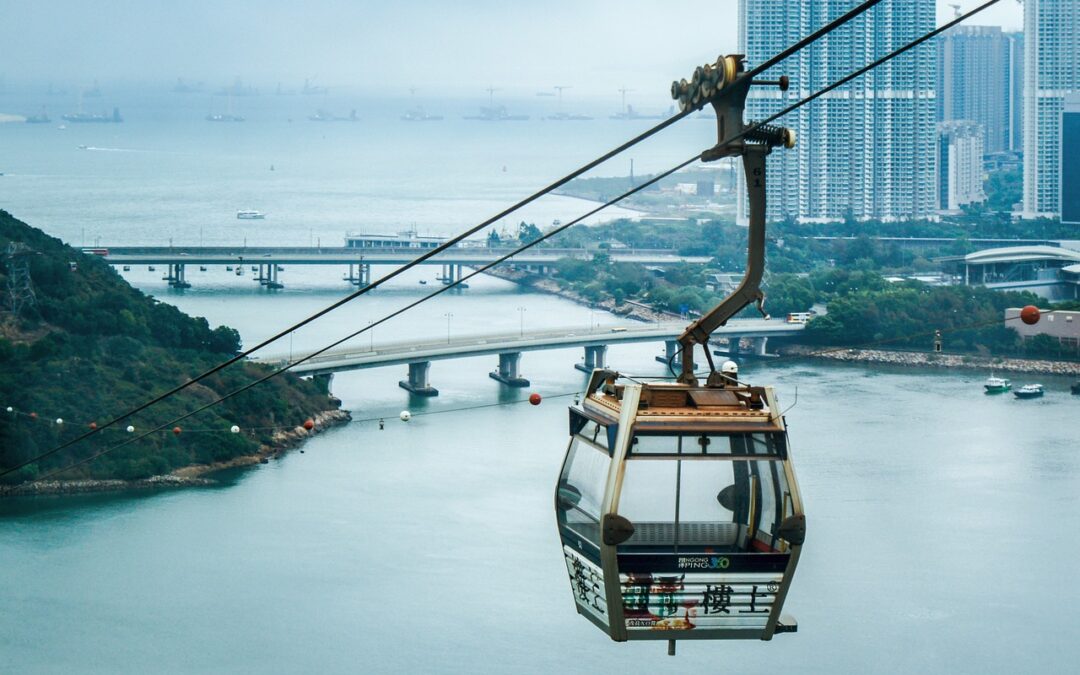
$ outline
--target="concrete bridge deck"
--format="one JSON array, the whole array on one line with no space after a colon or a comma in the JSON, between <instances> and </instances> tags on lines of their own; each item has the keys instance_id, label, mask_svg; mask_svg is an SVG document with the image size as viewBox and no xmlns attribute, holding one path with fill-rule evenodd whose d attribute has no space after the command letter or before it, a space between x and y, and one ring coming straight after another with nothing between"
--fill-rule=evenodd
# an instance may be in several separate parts
<instances>
[{"instance_id":1,"label":"concrete bridge deck","mask_svg":"<svg viewBox=\"0 0 1080 675\"><path fill-rule=\"evenodd\" d=\"M300 375L325 376L344 371L396 365L409 365L409 379L401 382L403 387L422 395L434 395L438 392L428 383L428 372L431 361L490 355L499 355L498 367L490 376L511 386L528 386L529 382L520 375L520 354L527 351L582 347L585 352L584 362L576 366L587 371L605 365L607 345L623 343L665 342L666 356L657 358L665 361L677 353L676 338L686 329L687 321L652 324L639 324L590 330L568 328L536 332L475 335L451 339L379 344L375 349L353 346L333 349L296 366L292 371ZM749 338L755 340L755 351L763 355L768 337L788 337L797 335L806 327L801 324L790 324L780 320L745 319L733 320L713 333L716 338ZM289 357L279 354L261 356L257 361L274 365L287 363ZM297 360L307 355L293 352L292 359Z\"/></svg>"}]
</instances>

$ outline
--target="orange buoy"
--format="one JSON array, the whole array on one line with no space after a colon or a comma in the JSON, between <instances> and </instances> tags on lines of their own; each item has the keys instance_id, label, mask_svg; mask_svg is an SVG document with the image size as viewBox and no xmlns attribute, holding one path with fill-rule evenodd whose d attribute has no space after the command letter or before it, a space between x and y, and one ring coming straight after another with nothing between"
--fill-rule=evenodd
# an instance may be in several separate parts
<instances>
[{"instance_id":1,"label":"orange buoy","mask_svg":"<svg viewBox=\"0 0 1080 675\"><path fill-rule=\"evenodd\" d=\"M535 392L530 395L528 400L531 404L535 406L540 404L542 400L541 394Z\"/></svg>"},{"instance_id":2,"label":"orange buoy","mask_svg":"<svg viewBox=\"0 0 1080 675\"><path fill-rule=\"evenodd\" d=\"M96 422L90 422L89 425L88 425L91 430L96 430L98 425L97 426Z\"/></svg>"},{"instance_id":3,"label":"orange buoy","mask_svg":"<svg viewBox=\"0 0 1080 675\"><path fill-rule=\"evenodd\" d=\"M1040 310L1036 307L1032 305L1029 305L1022 308L1020 312L1020 317L1023 322L1028 325L1035 325L1040 319Z\"/></svg>"},{"instance_id":4,"label":"orange buoy","mask_svg":"<svg viewBox=\"0 0 1080 675\"><path fill-rule=\"evenodd\" d=\"M175 426L172 431L174 435L175 435L179 436L182 431L181 427L177 426Z\"/></svg>"},{"instance_id":5,"label":"orange buoy","mask_svg":"<svg viewBox=\"0 0 1080 675\"><path fill-rule=\"evenodd\" d=\"M303 424L304 429L308 430L309 431L313 429L315 425L312 419L308 418Z\"/></svg>"},{"instance_id":6,"label":"orange buoy","mask_svg":"<svg viewBox=\"0 0 1080 675\"><path fill-rule=\"evenodd\" d=\"M38 417L36 412L31 412L29 415L30 418L36 420L37 418Z\"/></svg>"}]
</instances>

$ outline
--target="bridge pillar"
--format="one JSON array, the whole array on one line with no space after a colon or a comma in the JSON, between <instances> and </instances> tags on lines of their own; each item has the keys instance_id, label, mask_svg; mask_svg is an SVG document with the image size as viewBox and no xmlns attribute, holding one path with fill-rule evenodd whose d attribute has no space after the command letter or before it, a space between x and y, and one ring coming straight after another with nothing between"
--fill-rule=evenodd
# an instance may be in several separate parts
<instances>
[{"instance_id":1,"label":"bridge pillar","mask_svg":"<svg viewBox=\"0 0 1080 675\"><path fill-rule=\"evenodd\" d=\"M430 361L423 361L408 364L409 369L408 374L408 379L399 381L399 386L418 396L432 397L438 395L438 390L430 386L428 377L430 365Z\"/></svg>"},{"instance_id":2,"label":"bridge pillar","mask_svg":"<svg viewBox=\"0 0 1080 675\"><path fill-rule=\"evenodd\" d=\"M753 338L752 343L752 352L754 356L760 357L764 357L768 355L766 350L767 346L768 337L759 337L757 338Z\"/></svg>"},{"instance_id":3,"label":"bridge pillar","mask_svg":"<svg viewBox=\"0 0 1080 675\"><path fill-rule=\"evenodd\" d=\"M278 274L277 265L273 263L267 263L267 271L265 285L270 289L281 289L285 287L278 280Z\"/></svg>"},{"instance_id":4,"label":"bridge pillar","mask_svg":"<svg viewBox=\"0 0 1080 675\"><path fill-rule=\"evenodd\" d=\"M680 351L680 345L677 340L665 340L665 351L664 355L655 357L655 360L666 365L670 364L672 368L678 371L682 369L682 354ZM696 363L692 367L696 368Z\"/></svg>"},{"instance_id":5,"label":"bridge pillar","mask_svg":"<svg viewBox=\"0 0 1080 675\"><path fill-rule=\"evenodd\" d=\"M349 263L348 268L348 273L345 279L351 284L361 287L369 286L371 277L370 264L361 262L359 263Z\"/></svg>"},{"instance_id":6,"label":"bridge pillar","mask_svg":"<svg viewBox=\"0 0 1080 675\"><path fill-rule=\"evenodd\" d=\"M602 368L606 367L606 363L607 345L588 345L584 347L584 362L575 364L575 368L584 372L590 373L597 368Z\"/></svg>"},{"instance_id":7,"label":"bridge pillar","mask_svg":"<svg viewBox=\"0 0 1080 675\"><path fill-rule=\"evenodd\" d=\"M168 273L166 278L170 286L182 289L191 287L190 283L186 282L185 275L185 265L181 263L168 264Z\"/></svg>"},{"instance_id":8,"label":"bridge pillar","mask_svg":"<svg viewBox=\"0 0 1080 675\"><path fill-rule=\"evenodd\" d=\"M526 387L530 385L530 381L520 375L520 362L521 352L499 353L499 362L497 370L489 373L489 377L512 387Z\"/></svg>"}]
</instances>

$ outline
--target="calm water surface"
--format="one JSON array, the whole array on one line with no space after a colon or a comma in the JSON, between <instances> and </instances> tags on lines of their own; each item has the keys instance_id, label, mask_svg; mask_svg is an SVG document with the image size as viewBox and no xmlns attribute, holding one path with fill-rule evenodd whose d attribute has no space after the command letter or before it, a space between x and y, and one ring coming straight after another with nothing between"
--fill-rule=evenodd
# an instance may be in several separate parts
<instances>
[{"instance_id":1,"label":"calm water surface","mask_svg":"<svg viewBox=\"0 0 1080 675\"><path fill-rule=\"evenodd\" d=\"M673 660L659 643L615 644L575 612L554 522L552 492L567 441L566 394L581 389L585 376L570 367L582 355L569 350L525 354L523 370L546 400L539 408L520 403L528 391L507 391L487 377L495 357L433 363L434 400L414 401L397 386L405 367L340 374L332 386L358 421L310 440L304 451L228 477L223 487L152 494L0 500L0 673L270 672L475 673L717 671L774 674L779 667L807 673L988 673L1069 672L1080 657L1073 562L1080 554L1080 457L1074 435L1080 397L1069 397L1066 381L1045 377L1046 398L1024 402L980 393L985 373L939 373L786 362L744 368L751 381L776 384L787 415L809 522L808 540L786 609L799 619L800 631L765 643L681 643ZM407 125L396 118L409 102L319 101L339 115L356 106L362 122L324 125L304 120L316 102L245 100L242 126L205 123L208 101L157 97L121 99L124 125L0 126L0 208L75 243L263 243L340 242L344 230L390 231L415 224L423 231L449 233L488 215L644 127L598 120L578 126L532 120L519 126L469 124L451 117L471 110L471 101L429 111L448 114L444 125ZM212 270L187 274L194 287L180 295L144 269L126 275L137 286L194 314L235 325L249 345L338 298L347 290L338 270L286 269L280 294L262 292L250 279ZM489 278L356 339L357 344L495 331L613 324L615 318ZM410 273L270 349L278 354L324 345L430 290L436 267ZM711 124L690 121L635 154L639 171L663 168L710 144ZM612 347L611 364L629 373L660 375L659 344ZM556 201L534 216L538 223L573 217L579 206ZM240 207L269 212L262 224L236 222ZM40 102L9 97L0 109L35 111ZM402 408L418 413L408 425L396 420ZM508 405L424 415L502 401ZM625 173L625 162L605 173Z\"/></svg>"}]
</instances>

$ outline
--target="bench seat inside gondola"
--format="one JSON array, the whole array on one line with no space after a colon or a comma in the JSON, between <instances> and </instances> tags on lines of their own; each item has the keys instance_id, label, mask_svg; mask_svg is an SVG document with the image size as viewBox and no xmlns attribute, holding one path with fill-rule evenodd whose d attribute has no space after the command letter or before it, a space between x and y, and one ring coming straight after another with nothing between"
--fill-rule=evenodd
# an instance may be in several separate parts
<instances>
[{"instance_id":1,"label":"bench seat inside gondola","mask_svg":"<svg viewBox=\"0 0 1080 675\"><path fill-rule=\"evenodd\" d=\"M679 549L686 552L719 553L733 553L749 551L745 534L745 526L735 523L684 522L679 524L677 543ZM654 552L660 549L669 549L676 545L675 523L667 522L643 522L634 524L634 535L618 546L620 551ZM600 537L599 526L594 523L574 523L570 528L590 541L598 542Z\"/></svg>"}]
</instances>

